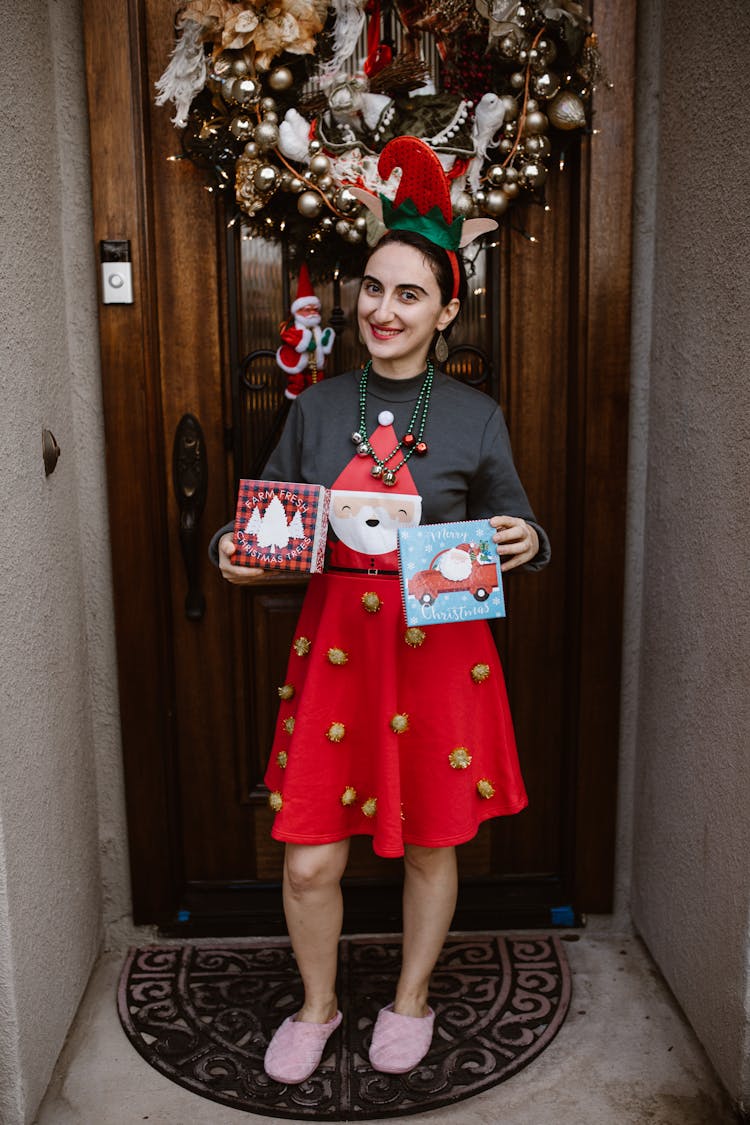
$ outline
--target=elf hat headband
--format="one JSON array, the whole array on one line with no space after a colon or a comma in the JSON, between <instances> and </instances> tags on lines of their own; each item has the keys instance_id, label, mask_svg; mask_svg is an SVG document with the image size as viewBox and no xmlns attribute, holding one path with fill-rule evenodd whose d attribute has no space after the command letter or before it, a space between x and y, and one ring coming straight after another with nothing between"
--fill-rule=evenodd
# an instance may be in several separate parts
<instances>
[{"instance_id":1,"label":"elf hat headband","mask_svg":"<svg viewBox=\"0 0 750 1125\"><path fill-rule=\"evenodd\" d=\"M388 230L408 230L421 235L448 252L454 277L453 298L458 294L459 271L455 251L498 226L493 219L466 219L462 216L453 218L449 181L437 156L432 148L414 136L395 137L383 148L378 163L378 174L386 182L396 167L401 167L402 175L393 203L382 192L377 196L363 189L351 188L352 192Z\"/></svg>"}]
</instances>

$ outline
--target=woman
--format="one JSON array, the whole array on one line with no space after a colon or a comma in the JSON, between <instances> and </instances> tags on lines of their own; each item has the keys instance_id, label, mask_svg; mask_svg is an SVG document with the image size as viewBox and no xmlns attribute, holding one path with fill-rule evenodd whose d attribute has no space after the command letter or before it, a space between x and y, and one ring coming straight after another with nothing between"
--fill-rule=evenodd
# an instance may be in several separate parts
<instances>
[{"instance_id":1,"label":"woman","mask_svg":"<svg viewBox=\"0 0 750 1125\"><path fill-rule=\"evenodd\" d=\"M515 470L502 413L491 399L436 370L429 356L434 343L455 322L467 285L459 256L409 228L395 229L392 212L390 227L367 261L357 306L358 328L371 359L362 369L310 387L294 403L282 437L264 472L264 479L321 483L333 489L327 574L312 576L290 658L266 780L276 816L272 835L286 842L283 885L284 912L304 987L304 1006L277 1029L266 1054L265 1071L280 1082L301 1082L316 1069L328 1038L341 1021L334 988L343 909L340 883L352 834L371 834L377 854L404 857L403 962L394 1001L377 1016L370 1049L372 1067L392 1074L410 1071L429 1051L435 1015L428 1004L429 979L453 917L457 891L455 845L473 837L484 818L517 812L526 804L500 666L486 620L407 630L403 617L397 573L396 533L399 526L490 516L503 571L541 568L549 558L548 540L534 517ZM219 533L218 560L224 579L240 584L259 580L263 571L231 566L232 536Z\"/></svg>"}]
</instances>

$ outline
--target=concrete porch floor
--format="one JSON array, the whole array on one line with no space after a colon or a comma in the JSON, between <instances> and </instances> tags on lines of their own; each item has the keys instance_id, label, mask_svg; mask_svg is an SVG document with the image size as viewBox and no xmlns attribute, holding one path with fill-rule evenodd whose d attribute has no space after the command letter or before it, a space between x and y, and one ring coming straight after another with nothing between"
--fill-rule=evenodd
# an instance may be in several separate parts
<instances>
[{"instance_id":1,"label":"concrete porch floor","mask_svg":"<svg viewBox=\"0 0 750 1125\"><path fill-rule=\"evenodd\" d=\"M579 1125L724 1125L739 1121L703 1050L641 943L635 937L583 931L564 944L573 974L573 997L568 1017L552 1044L528 1067L490 1091L436 1112L388 1119L394 1125L422 1122L426 1125L556 1125L559 1121ZM116 987L124 956L107 952L99 960L34 1125L130 1125L147 1120L152 1125L231 1125L241 1120L258 1123L279 1119L243 1113L197 1096L167 1080L140 1057L121 1031L115 1004Z\"/></svg>"}]
</instances>

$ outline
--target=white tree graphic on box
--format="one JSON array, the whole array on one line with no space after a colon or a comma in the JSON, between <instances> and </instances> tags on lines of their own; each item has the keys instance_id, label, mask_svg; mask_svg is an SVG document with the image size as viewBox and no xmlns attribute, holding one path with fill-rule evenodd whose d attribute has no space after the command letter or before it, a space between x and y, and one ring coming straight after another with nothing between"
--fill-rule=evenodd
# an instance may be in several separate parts
<instances>
[{"instance_id":1,"label":"white tree graphic on box","mask_svg":"<svg viewBox=\"0 0 750 1125\"><path fill-rule=\"evenodd\" d=\"M262 517L256 505L245 529L246 533L256 537L258 547L277 551L286 547L291 539L300 539L305 537L300 511L296 511L289 524L285 509L277 495L271 499Z\"/></svg>"}]
</instances>

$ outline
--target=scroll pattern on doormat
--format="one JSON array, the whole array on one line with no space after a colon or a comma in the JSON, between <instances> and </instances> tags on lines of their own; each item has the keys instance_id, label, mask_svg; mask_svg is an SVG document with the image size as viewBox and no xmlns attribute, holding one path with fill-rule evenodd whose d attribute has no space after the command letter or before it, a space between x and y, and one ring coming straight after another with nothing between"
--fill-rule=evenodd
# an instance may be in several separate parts
<instances>
[{"instance_id":1,"label":"scroll pattern on doormat","mask_svg":"<svg viewBox=\"0 0 750 1125\"><path fill-rule=\"evenodd\" d=\"M481 936L448 939L433 974L429 999L436 1012L436 1029L430 1054L407 1075L387 1075L374 1071L368 1063L368 1047L377 1011L392 999L401 961L400 941L356 938L341 940L338 991L344 1022L330 1040L320 1068L306 1083L287 1087L266 1077L262 1063L268 1039L280 1022L300 1007L301 990L292 952L287 944L184 943L131 949L119 981L118 1005L121 1022L133 1045L151 1065L173 1081L200 1096L249 1112L280 1118L327 1121L365 1120L424 1112L455 1103L500 1083L534 1060L552 1040L564 1020L570 1001L570 971L557 935Z\"/></svg>"}]
</instances>

